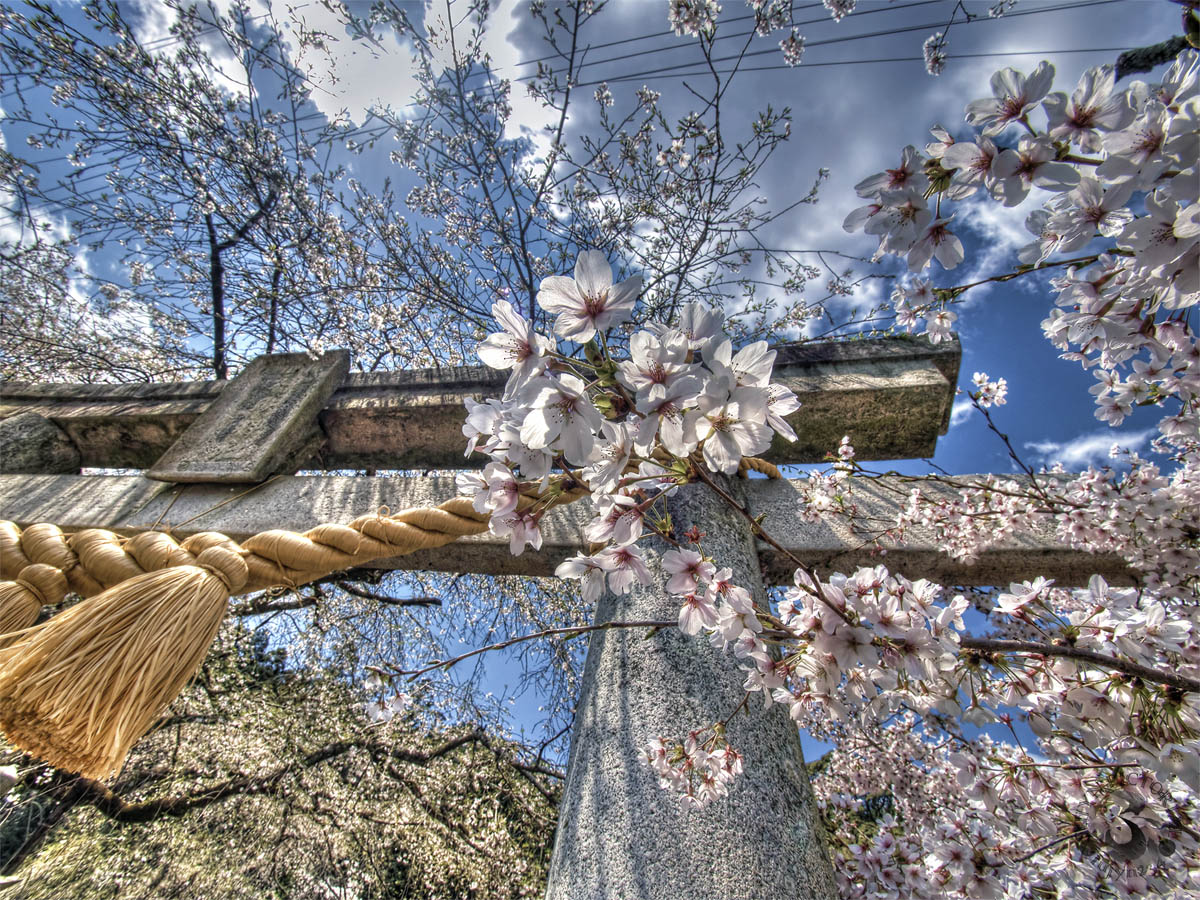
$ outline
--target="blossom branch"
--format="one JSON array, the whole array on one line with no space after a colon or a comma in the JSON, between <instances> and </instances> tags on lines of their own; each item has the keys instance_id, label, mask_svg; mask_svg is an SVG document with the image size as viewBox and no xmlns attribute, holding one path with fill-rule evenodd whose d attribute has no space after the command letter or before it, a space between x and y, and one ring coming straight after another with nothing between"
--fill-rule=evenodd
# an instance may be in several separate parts
<instances>
[{"instance_id":1,"label":"blossom branch","mask_svg":"<svg viewBox=\"0 0 1200 900\"><path fill-rule=\"evenodd\" d=\"M1090 663L1187 692L1200 693L1200 680L1173 673L1163 671L1122 659L1066 645L1036 643L1023 641L962 636L959 641L964 648L991 653L1013 653L1072 659Z\"/></svg>"}]
</instances>

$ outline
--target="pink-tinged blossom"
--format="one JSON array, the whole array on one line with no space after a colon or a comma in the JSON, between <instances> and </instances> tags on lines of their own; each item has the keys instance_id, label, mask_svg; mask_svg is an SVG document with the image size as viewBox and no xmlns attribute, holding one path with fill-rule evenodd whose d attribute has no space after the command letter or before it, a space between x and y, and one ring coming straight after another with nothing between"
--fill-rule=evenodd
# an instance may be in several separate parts
<instances>
[{"instance_id":1,"label":"pink-tinged blossom","mask_svg":"<svg viewBox=\"0 0 1200 900\"><path fill-rule=\"evenodd\" d=\"M731 391L738 386L766 387L770 381L770 377L777 351L770 349L765 341L755 342L740 349L735 355L732 350L732 341L724 340L711 349L705 356L705 361L715 377L728 385L727 390Z\"/></svg>"},{"instance_id":2,"label":"pink-tinged blossom","mask_svg":"<svg viewBox=\"0 0 1200 900\"><path fill-rule=\"evenodd\" d=\"M903 149L900 163L897 167L871 176L859 182L855 187L856 194L867 199L881 199L885 193L904 191L922 192L929 186L928 178L924 172L924 159L916 147L909 145Z\"/></svg>"},{"instance_id":3,"label":"pink-tinged blossom","mask_svg":"<svg viewBox=\"0 0 1200 900\"><path fill-rule=\"evenodd\" d=\"M794 442L797 438L795 432L785 418L798 410L801 404L792 391L780 383L772 383L767 386L767 422L778 434L790 442Z\"/></svg>"},{"instance_id":4,"label":"pink-tinged blossom","mask_svg":"<svg viewBox=\"0 0 1200 900\"><path fill-rule=\"evenodd\" d=\"M515 556L520 556L527 544L536 550L541 548L543 538L539 526L539 517L527 511L523 512L515 511L503 516L493 515L489 520L489 529L495 536L510 539L510 552Z\"/></svg>"},{"instance_id":5,"label":"pink-tinged blossom","mask_svg":"<svg viewBox=\"0 0 1200 900\"><path fill-rule=\"evenodd\" d=\"M1171 118L1169 112L1160 102L1153 101L1146 103L1136 120L1124 129L1104 135L1102 143L1108 156L1095 171L1098 178L1110 181L1134 178L1139 187L1149 186L1165 171L1171 160L1166 152Z\"/></svg>"},{"instance_id":6,"label":"pink-tinged blossom","mask_svg":"<svg viewBox=\"0 0 1200 900\"><path fill-rule=\"evenodd\" d=\"M596 461L583 470L584 479L592 490L603 493L614 491L629 464L634 450L634 441L640 421L635 418L630 421L616 423L607 421L602 423L603 438L597 445L595 452Z\"/></svg>"},{"instance_id":7,"label":"pink-tinged blossom","mask_svg":"<svg viewBox=\"0 0 1200 900\"><path fill-rule=\"evenodd\" d=\"M876 201L857 208L847 215L843 223L843 229L849 233L864 229L870 222L878 216L886 214L886 207L882 202Z\"/></svg>"},{"instance_id":8,"label":"pink-tinged blossom","mask_svg":"<svg viewBox=\"0 0 1200 900\"><path fill-rule=\"evenodd\" d=\"M712 470L734 475L743 456L754 456L765 451L771 445L772 429L766 422L766 392L758 388L744 387L735 389L727 403L708 395L701 396L696 411L688 413L685 423L685 433L689 430L691 438L700 443L706 463Z\"/></svg>"},{"instance_id":9,"label":"pink-tinged blossom","mask_svg":"<svg viewBox=\"0 0 1200 900\"><path fill-rule=\"evenodd\" d=\"M668 11L668 23L676 35L706 35L715 30L717 19L722 6L714 0L669 0Z\"/></svg>"},{"instance_id":10,"label":"pink-tinged blossom","mask_svg":"<svg viewBox=\"0 0 1200 900\"><path fill-rule=\"evenodd\" d=\"M487 445L493 440L500 422L503 418L504 410L502 402L496 399L489 399L481 403L468 398L465 402L467 417L462 428L463 435L468 438L468 444L464 455L469 456L476 450L481 439L485 439L485 453L490 449Z\"/></svg>"},{"instance_id":11,"label":"pink-tinged blossom","mask_svg":"<svg viewBox=\"0 0 1200 900\"><path fill-rule=\"evenodd\" d=\"M947 41L944 31L939 31L929 36L923 44L923 53L927 72L931 75L937 76L943 73L947 58Z\"/></svg>"},{"instance_id":12,"label":"pink-tinged blossom","mask_svg":"<svg viewBox=\"0 0 1200 900\"><path fill-rule=\"evenodd\" d=\"M828 10L835 21L840 21L848 15L853 12L856 6L857 0L823 0L824 7Z\"/></svg>"},{"instance_id":13,"label":"pink-tinged blossom","mask_svg":"<svg viewBox=\"0 0 1200 900\"><path fill-rule=\"evenodd\" d=\"M1031 137L1026 136L1021 138L1017 150L1007 149L1002 151L993 163L991 192L995 198L1001 199L1005 206L1015 206L1022 202L1034 186L1050 191L1061 192L1067 191L1079 183L1080 175L1071 164L1055 161L1057 151L1046 136Z\"/></svg>"},{"instance_id":14,"label":"pink-tinged blossom","mask_svg":"<svg viewBox=\"0 0 1200 900\"><path fill-rule=\"evenodd\" d=\"M976 389L974 395L979 405L986 408L996 405L1005 405L1007 398L1007 381L1003 377L992 381L986 373L976 372L973 376L973 383Z\"/></svg>"},{"instance_id":15,"label":"pink-tinged blossom","mask_svg":"<svg viewBox=\"0 0 1200 900\"><path fill-rule=\"evenodd\" d=\"M692 351L703 352L710 344L723 339L724 316L721 312L697 302L691 302L684 305L680 315L679 323L676 329L684 334L689 342L689 347Z\"/></svg>"},{"instance_id":16,"label":"pink-tinged blossom","mask_svg":"<svg viewBox=\"0 0 1200 900\"><path fill-rule=\"evenodd\" d=\"M701 382L689 375L675 380L669 385L654 385L636 401L637 412L645 417L638 427L636 444L640 452L649 453L657 435L667 451L677 457L687 457L699 444L686 427L685 410L694 403L702 388Z\"/></svg>"},{"instance_id":17,"label":"pink-tinged blossom","mask_svg":"<svg viewBox=\"0 0 1200 900\"><path fill-rule=\"evenodd\" d=\"M1066 196L1066 203L1054 217L1064 232L1062 252L1071 252L1084 246L1098 234L1104 237L1115 237L1134 219L1133 213L1125 207L1133 194L1134 186L1130 181L1105 187L1096 179L1086 176L1081 178L1079 185Z\"/></svg>"},{"instance_id":18,"label":"pink-tinged blossom","mask_svg":"<svg viewBox=\"0 0 1200 900\"><path fill-rule=\"evenodd\" d=\"M635 583L650 584L652 577L641 553L635 545L608 548L598 555L606 565L611 565L608 577L609 588L614 593L622 595L628 593Z\"/></svg>"},{"instance_id":19,"label":"pink-tinged blossom","mask_svg":"<svg viewBox=\"0 0 1200 900\"><path fill-rule=\"evenodd\" d=\"M1043 102L1050 137L1057 141L1066 141L1078 145L1083 151L1096 152L1101 149L1101 132L1115 131L1125 127L1133 120L1134 112L1124 92L1114 94L1115 82L1114 66L1106 65L1087 70L1070 98L1063 92L1050 93Z\"/></svg>"},{"instance_id":20,"label":"pink-tinged blossom","mask_svg":"<svg viewBox=\"0 0 1200 900\"><path fill-rule=\"evenodd\" d=\"M1018 252L1018 259L1024 264L1039 265L1054 254L1064 251L1068 238L1064 231L1066 227L1061 214L1047 208L1043 208L1032 211L1026 218L1025 228L1037 237L1036 241L1022 247Z\"/></svg>"},{"instance_id":21,"label":"pink-tinged blossom","mask_svg":"<svg viewBox=\"0 0 1200 900\"><path fill-rule=\"evenodd\" d=\"M999 595L996 600L996 610L1007 615L1019 617L1023 615L1023 610L1030 604L1040 600L1052 581L1039 576L1032 582L1027 581L1020 584L1010 584L1009 593Z\"/></svg>"},{"instance_id":22,"label":"pink-tinged blossom","mask_svg":"<svg viewBox=\"0 0 1200 900\"><path fill-rule=\"evenodd\" d=\"M1044 60L1028 77L1014 69L1008 67L992 75L991 84L994 97L973 101L966 108L966 120L989 137L1000 134L1008 125L1025 117L1048 93L1054 79L1054 67Z\"/></svg>"},{"instance_id":23,"label":"pink-tinged blossom","mask_svg":"<svg viewBox=\"0 0 1200 900\"><path fill-rule=\"evenodd\" d=\"M880 214L872 218L864 227L865 233L880 236L879 253L903 254L907 252L933 219L933 212L929 209L925 199L920 193L911 191L885 194L884 200L886 205Z\"/></svg>"},{"instance_id":24,"label":"pink-tinged blossom","mask_svg":"<svg viewBox=\"0 0 1200 900\"><path fill-rule=\"evenodd\" d=\"M545 355L554 349L554 341L535 333L530 323L517 313L508 301L500 300L492 306L493 316L504 330L491 335L479 345L477 352L480 359L490 367L503 370L513 369L506 391L506 397L511 397L519 387L545 369Z\"/></svg>"},{"instance_id":25,"label":"pink-tinged blossom","mask_svg":"<svg viewBox=\"0 0 1200 900\"><path fill-rule=\"evenodd\" d=\"M502 516L508 515L516 509L520 496L520 485L511 469L503 464L492 462L483 470L483 493L475 498L474 507L480 512L488 512L493 515Z\"/></svg>"},{"instance_id":26,"label":"pink-tinged blossom","mask_svg":"<svg viewBox=\"0 0 1200 900\"><path fill-rule=\"evenodd\" d=\"M912 246L907 255L908 268L914 272L922 270L929 262L931 258L936 258L946 270L954 268L964 260L964 250L960 239L949 228L950 218L944 218L933 221L921 236Z\"/></svg>"},{"instance_id":27,"label":"pink-tinged blossom","mask_svg":"<svg viewBox=\"0 0 1200 900\"><path fill-rule=\"evenodd\" d=\"M805 48L805 39L796 28L792 28L790 35L779 42L785 64L792 68L801 63Z\"/></svg>"},{"instance_id":28,"label":"pink-tinged blossom","mask_svg":"<svg viewBox=\"0 0 1200 900\"><path fill-rule=\"evenodd\" d=\"M698 367L687 362L689 350L689 340L682 332L672 329L653 334L647 331L639 331L630 338L630 360L618 363L618 379L626 388L642 394L655 385L666 387L678 378L692 374Z\"/></svg>"},{"instance_id":29,"label":"pink-tinged blossom","mask_svg":"<svg viewBox=\"0 0 1200 900\"><path fill-rule=\"evenodd\" d=\"M956 143L955 137L942 125L936 125L931 128L931 134L936 140L926 145L925 152L931 159L942 160L945 152Z\"/></svg>"},{"instance_id":30,"label":"pink-tinged blossom","mask_svg":"<svg viewBox=\"0 0 1200 900\"><path fill-rule=\"evenodd\" d=\"M560 337L584 344L593 338L597 331L604 332L629 318L641 288L641 276L636 276L613 285L612 269L604 255L598 251L585 251L578 257L573 278L566 276L549 276L542 281L537 297L538 304L548 312L557 315L554 330Z\"/></svg>"},{"instance_id":31,"label":"pink-tinged blossom","mask_svg":"<svg viewBox=\"0 0 1200 900\"><path fill-rule=\"evenodd\" d=\"M709 582L716 570L713 563L705 560L701 554L692 550L669 550L662 555L662 566L670 575L666 588L670 594L683 594L695 592L699 589L699 582Z\"/></svg>"},{"instance_id":32,"label":"pink-tinged blossom","mask_svg":"<svg viewBox=\"0 0 1200 900\"><path fill-rule=\"evenodd\" d=\"M717 624L717 615L716 608L708 597L702 593L691 592L685 594L680 598L682 602L679 615L679 627L685 634L696 635L703 631L711 630Z\"/></svg>"},{"instance_id":33,"label":"pink-tinged blossom","mask_svg":"<svg viewBox=\"0 0 1200 900\"><path fill-rule=\"evenodd\" d=\"M617 546L622 546L632 543L641 537L644 521L644 511L633 497L620 494L609 494L596 497L597 517L585 527L585 538L594 543L612 542Z\"/></svg>"},{"instance_id":34,"label":"pink-tinged blossom","mask_svg":"<svg viewBox=\"0 0 1200 900\"><path fill-rule=\"evenodd\" d=\"M945 168L953 170L953 182L966 188L976 188L992 184L992 168L1001 151L992 140L986 137L981 137L975 142L958 142L947 148L942 158L942 164ZM961 196L970 196L965 191Z\"/></svg>"},{"instance_id":35,"label":"pink-tinged blossom","mask_svg":"<svg viewBox=\"0 0 1200 900\"><path fill-rule=\"evenodd\" d=\"M1197 243L1199 236L1181 237L1176 234L1175 227L1179 207L1177 202L1156 192L1146 198L1145 204L1148 215L1135 219L1126 226L1118 242L1118 246L1133 251L1138 264L1151 269L1157 269L1174 263Z\"/></svg>"},{"instance_id":36,"label":"pink-tinged blossom","mask_svg":"<svg viewBox=\"0 0 1200 900\"><path fill-rule=\"evenodd\" d=\"M606 574L612 570L614 564L611 559L601 556L587 556L579 554L561 563L556 569L555 574L558 578L577 579L581 580L581 590L584 601L590 604L596 602L603 593Z\"/></svg>"},{"instance_id":37,"label":"pink-tinged blossom","mask_svg":"<svg viewBox=\"0 0 1200 900\"><path fill-rule=\"evenodd\" d=\"M1183 112L1183 103L1200 93L1200 56L1195 49L1188 49L1177 56L1152 92L1152 97L1174 114Z\"/></svg>"}]
</instances>

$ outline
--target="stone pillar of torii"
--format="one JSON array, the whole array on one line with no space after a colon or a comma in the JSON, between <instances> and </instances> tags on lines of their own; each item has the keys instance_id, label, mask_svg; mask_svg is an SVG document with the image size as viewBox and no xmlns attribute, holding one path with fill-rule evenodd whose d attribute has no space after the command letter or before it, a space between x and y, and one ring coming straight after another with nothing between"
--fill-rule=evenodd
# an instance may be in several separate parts
<instances>
[{"instance_id":1,"label":"stone pillar of torii","mask_svg":"<svg viewBox=\"0 0 1200 900\"><path fill-rule=\"evenodd\" d=\"M0 384L0 517L24 525L50 521L67 530L102 527L121 533L168 527L175 536L217 530L237 540L274 527L297 531L378 510L437 504L457 492L450 474L398 477L327 475L316 470L462 468L463 399L499 395L504 381L489 369L465 368L350 375L344 350L313 360L298 354L260 357L233 381L140 385ZM752 702L728 724L730 741L744 756L746 771L726 797L698 810L684 809L637 755L652 737L678 737L728 716L742 700L744 677L733 656L676 630L613 629L592 633L578 702L547 894L549 900L725 898L835 898L834 880L796 728L784 709ZM930 457L949 424L961 355L956 340L934 346L920 339L887 339L780 347L773 378L792 388L804 405L790 420L800 439L793 445L778 441L767 458L778 464L818 462L849 434L860 461ZM1071 585L1097 571L1116 583L1128 579L1120 559L1085 555L1056 544L1049 534L1018 534L968 567L948 559L929 536L910 532L906 546L891 548L884 560L891 570L952 585L998 585L1043 573ZM725 482L789 553L827 572L877 564L874 543L836 519L812 524L799 517L797 483L756 479ZM377 560L373 567L544 576L579 549L590 511L583 502L554 510L544 519L542 549L511 557L507 540L484 535L392 560ZM669 500L673 525L705 531L705 548L763 603L766 586L788 581L794 565L785 556L755 541L749 523L702 485L688 485ZM648 555L654 582L625 596L606 595L598 604L595 621L666 621L678 616L652 541ZM853 491L864 518L893 522L905 491L890 479L862 480ZM143 474L79 474L82 469L145 469Z\"/></svg>"}]
</instances>

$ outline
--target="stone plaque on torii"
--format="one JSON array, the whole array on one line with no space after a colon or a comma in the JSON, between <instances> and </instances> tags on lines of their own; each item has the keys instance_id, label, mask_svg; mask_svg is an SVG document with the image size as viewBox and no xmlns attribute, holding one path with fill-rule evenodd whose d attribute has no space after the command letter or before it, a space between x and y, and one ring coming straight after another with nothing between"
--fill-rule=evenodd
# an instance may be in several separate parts
<instances>
[{"instance_id":1,"label":"stone plaque on torii","mask_svg":"<svg viewBox=\"0 0 1200 900\"><path fill-rule=\"evenodd\" d=\"M462 467L464 400L501 394L504 377L480 366L349 376L344 352L311 361L298 354L259 358L231 382L124 385L2 385L0 399L0 516L21 526L52 521L68 532L98 527L129 535L157 527L179 536L215 530L237 540L275 527L298 532L383 507L400 509L437 503L457 493L453 478L294 475L299 469L441 469ZM548 887L548 898L833 898L836 892L795 725L781 706L737 717L729 726L731 740L744 754L748 772L726 798L698 811L684 810L637 755L651 737L681 734L729 713L741 700L743 675L731 656L669 628L646 635L612 628L592 633L578 705ZM779 347L774 378L792 389L804 405L788 419L800 438L794 445L778 440L765 457L778 464L820 462L844 434L850 434L860 460L930 457L948 426L961 354L956 340L935 346L919 339L888 339ZM1047 533L1018 534L968 567L949 559L927 535L910 533L904 547L889 548L886 564L895 571L957 585L1003 584L1040 573L1076 584L1093 572L1125 581L1123 562L1063 548ZM375 560L371 567L544 576L580 548L590 513L579 504L553 509L542 522L543 547L512 557L506 540L483 534L399 558ZM811 524L798 516L798 488L793 482L751 479L733 487L787 551L809 564L846 570L878 562L874 542L835 519ZM668 510L677 529L697 525L720 561L764 603L765 585L786 582L794 566L786 556L754 539L749 524L702 485L690 485L668 498ZM648 553L653 583L624 596L604 595L595 622L671 620L678 615L655 551ZM905 490L882 478L855 484L855 503L873 521L893 522ZM79 475L80 468L144 468L145 475ZM221 461L211 459L214 440L223 446Z\"/></svg>"}]
</instances>

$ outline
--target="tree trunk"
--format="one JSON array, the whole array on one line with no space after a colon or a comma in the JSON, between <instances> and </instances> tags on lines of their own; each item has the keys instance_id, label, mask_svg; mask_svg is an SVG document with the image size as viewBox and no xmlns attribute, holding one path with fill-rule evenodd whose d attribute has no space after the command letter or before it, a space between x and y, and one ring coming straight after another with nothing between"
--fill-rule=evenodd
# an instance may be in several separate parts
<instances>
[{"instance_id":1,"label":"tree trunk","mask_svg":"<svg viewBox=\"0 0 1200 900\"><path fill-rule=\"evenodd\" d=\"M225 346L224 266L222 259L223 246L218 240L212 214L208 213L205 217L210 246L210 284L212 307L213 365L214 377L219 380L227 380L228 374Z\"/></svg>"}]
</instances>

